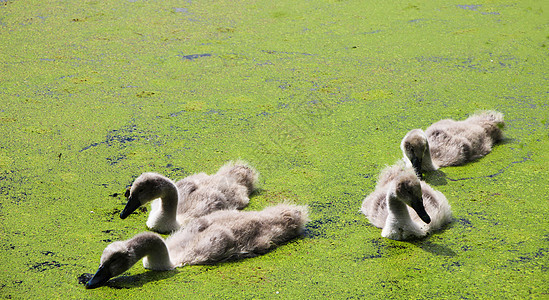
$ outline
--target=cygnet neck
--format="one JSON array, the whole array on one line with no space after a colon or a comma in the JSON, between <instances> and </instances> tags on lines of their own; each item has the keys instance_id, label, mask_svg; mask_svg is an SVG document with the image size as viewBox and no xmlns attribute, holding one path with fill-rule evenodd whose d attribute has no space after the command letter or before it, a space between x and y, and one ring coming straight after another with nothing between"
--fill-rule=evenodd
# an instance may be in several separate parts
<instances>
[{"instance_id":1,"label":"cygnet neck","mask_svg":"<svg viewBox=\"0 0 549 300\"><path fill-rule=\"evenodd\" d=\"M411 220L409 212L406 204L400 200L396 194L396 191L392 190L394 191L388 193L387 196L388 217L392 217L394 219L403 221L404 220L408 221Z\"/></svg>"},{"instance_id":2,"label":"cygnet neck","mask_svg":"<svg viewBox=\"0 0 549 300\"><path fill-rule=\"evenodd\" d=\"M133 250L137 259L144 258L143 263L144 267L148 269L159 270L168 270L173 269L173 265L171 262L168 249L163 239L156 234L148 232L146 233L140 234L129 240L127 243L128 248Z\"/></svg>"}]
</instances>

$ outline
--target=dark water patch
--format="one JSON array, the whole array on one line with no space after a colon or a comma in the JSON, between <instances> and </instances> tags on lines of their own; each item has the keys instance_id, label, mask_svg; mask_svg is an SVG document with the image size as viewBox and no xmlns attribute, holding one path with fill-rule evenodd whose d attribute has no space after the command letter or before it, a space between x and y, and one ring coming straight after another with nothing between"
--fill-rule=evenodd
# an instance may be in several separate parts
<instances>
[{"instance_id":1,"label":"dark water patch","mask_svg":"<svg viewBox=\"0 0 549 300\"><path fill-rule=\"evenodd\" d=\"M126 232L120 230L114 229L108 229L104 230L101 230L101 233L103 233L107 235L108 236L100 241L107 243L111 243L115 241L123 240L126 233ZM119 218L118 214L117 216L113 218Z\"/></svg>"},{"instance_id":2,"label":"dark water patch","mask_svg":"<svg viewBox=\"0 0 549 300\"><path fill-rule=\"evenodd\" d=\"M114 165L127 158L126 155L117 155L119 156L111 157L106 158L106 159L111 166Z\"/></svg>"},{"instance_id":3,"label":"dark water patch","mask_svg":"<svg viewBox=\"0 0 549 300\"><path fill-rule=\"evenodd\" d=\"M11 284L16 285L21 285L23 282L23 280L15 280L11 282L13 283Z\"/></svg>"},{"instance_id":4,"label":"dark water patch","mask_svg":"<svg viewBox=\"0 0 549 300\"><path fill-rule=\"evenodd\" d=\"M501 70L503 68L511 68L515 63L516 58L512 57L491 57L493 58L482 60L477 60L473 58L462 59L454 65L456 68L466 70L472 70L484 73L492 73L497 70Z\"/></svg>"},{"instance_id":5,"label":"dark water patch","mask_svg":"<svg viewBox=\"0 0 549 300\"><path fill-rule=\"evenodd\" d=\"M525 96L499 96L498 98L502 99L513 106L515 108L525 108L534 109L546 108L549 104L544 102L536 103L539 99L537 97ZM533 122L535 123L528 122L526 126L533 127L539 125L539 121ZM516 118L509 121L525 121L525 118ZM545 125L543 129L547 129L547 124L545 124L545 120L541 120L541 124ZM536 131L536 128L532 128L533 131Z\"/></svg>"},{"instance_id":6,"label":"dark water patch","mask_svg":"<svg viewBox=\"0 0 549 300\"><path fill-rule=\"evenodd\" d=\"M545 258L549 252L549 248L545 247L539 247L537 251L517 253L519 251L515 250L508 250L509 252L516 253L516 257L509 259L498 268L502 268L517 267L517 265L522 265L532 263L530 266L538 267L544 271L549 269L545 262Z\"/></svg>"},{"instance_id":7,"label":"dark water patch","mask_svg":"<svg viewBox=\"0 0 549 300\"><path fill-rule=\"evenodd\" d=\"M78 283L84 285L92 278L94 274L88 273L84 273L77 277Z\"/></svg>"},{"instance_id":8,"label":"dark water patch","mask_svg":"<svg viewBox=\"0 0 549 300\"><path fill-rule=\"evenodd\" d=\"M335 208L333 201L327 202L313 201L315 202L310 203L309 206L314 211L322 213L329 212L333 211Z\"/></svg>"},{"instance_id":9,"label":"dark water patch","mask_svg":"<svg viewBox=\"0 0 549 300\"><path fill-rule=\"evenodd\" d=\"M95 142L89 145L90 146L85 147L78 152L81 152L87 150L93 147L95 147L103 143L99 143Z\"/></svg>"},{"instance_id":10,"label":"dark water patch","mask_svg":"<svg viewBox=\"0 0 549 300\"><path fill-rule=\"evenodd\" d=\"M399 281L397 280L382 280L377 283L386 291L401 291L402 289L402 288Z\"/></svg>"},{"instance_id":11,"label":"dark water patch","mask_svg":"<svg viewBox=\"0 0 549 300\"><path fill-rule=\"evenodd\" d=\"M469 215L476 218L476 219L490 223L494 226L501 225L501 223L492 218L488 217L485 213L477 211L472 211L474 212L468 212Z\"/></svg>"},{"instance_id":12,"label":"dark water patch","mask_svg":"<svg viewBox=\"0 0 549 300\"><path fill-rule=\"evenodd\" d=\"M111 238L106 238L101 240L102 242L111 243L119 239L120 238L120 234L115 234L115 230L113 229L107 229L109 230L105 230L101 231L102 233L109 234Z\"/></svg>"},{"instance_id":13,"label":"dark water patch","mask_svg":"<svg viewBox=\"0 0 549 300\"><path fill-rule=\"evenodd\" d=\"M458 261L454 261L456 262L446 263L442 264L441 266L448 271L453 272L454 272L459 269L463 266L463 263Z\"/></svg>"},{"instance_id":14,"label":"dark water patch","mask_svg":"<svg viewBox=\"0 0 549 300\"><path fill-rule=\"evenodd\" d=\"M111 215L119 215L121 212L121 210L117 208L115 208L110 212L108 213Z\"/></svg>"},{"instance_id":15,"label":"dark water patch","mask_svg":"<svg viewBox=\"0 0 549 300\"><path fill-rule=\"evenodd\" d=\"M187 110L182 110L172 113L168 114L169 117L177 117L183 113L187 112ZM185 130L183 131L187 131L189 130Z\"/></svg>"},{"instance_id":16,"label":"dark water patch","mask_svg":"<svg viewBox=\"0 0 549 300\"><path fill-rule=\"evenodd\" d=\"M44 183L36 177L32 176L22 175L30 172L34 172L36 171L25 169L27 170L7 170L3 171L7 176L0 177L0 195L4 195L7 198L11 199L11 203L18 205L25 202L33 195L31 190L22 188L29 182ZM1 212L4 208L2 203L0 203L0 210ZM1 201L6 202L5 198Z\"/></svg>"},{"instance_id":17,"label":"dark water patch","mask_svg":"<svg viewBox=\"0 0 549 300\"><path fill-rule=\"evenodd\" d=\"M453 59L446 57L438 57L434 56L430 57L426 57L420 56L422 57L415 57L416 61L421 62L429 62L442 63L446 63L452 60L454 60Z\"/></svg>"},{"instance_id":18,"label":"dark water patch","mask_svg":"<svg viewBox=\"0 0 549 300\"><path fill-rule=\"evenodd\" d=\"M469 245L462 245L461 248L461 250L465 252L467 251L471 251L473 248Z\"/></svg>"},{"instance_id":19,"label":"dark water patch","mask_svg":"<svg viewBox=\"0 0 549 300\"><path fill-rule=\"evenodd\" d=\"M181 57L184 60L188 60L190 61L201 58L207 57L211 57L212 55L211 53L197 54L185 55L182 53L175 56Z\"/></svg>"},{"instance_id":20,"label":"dark water patch","mask_svg":"<svg viewBox=\"0 0 549 300\"><path fill-rule=\"evenodd\" d=\"M531 161L532 152L528 152L527 155L520 160L511 162L508 165L501 169L497 172L496 173L487 175L474 177L470 177L454 179L447 177L446 178L451 181L455 181L470 180L485 178L493 178L504 173L504 172L515 164L527 162L525 161Z\"/></svg>"},{"instance_id":21,"label":"dark water patch","mask_svg":"<svg viewBox=\"0 0 549 300\"><path fill-rule=\"evenodd\" d=\"M185 177L190 175L192 173L190 172L189 172L185 169L181 167L177 167L170 163L168 163L165 167L169 172L168 177ZM183 149L187 150L191 148L181 148L179 149Z\"/></svg>"},{"instance_id":22,"label":"dark water patch","mask_svg":"<svg viewBox=\"0 0 549 300\"><path fill-rule=\"evenodd\" d=\"M508 56L495 56L490 52L488 57L480 59L475 58L441 57L434 56L428 57L421 56L419 57L415 57L415 60L422 65L428 65L429 63L444 64L444 67L452 66L459 70L475 71L485 73L492 73L498 70L511 68L519 64L516 57Z\"/></svg>"},{"instance_id":23,"label":"dark water patch","mask_svg":"<svg viewBox=\"0 0 549 300\"><path fill-rule=\"evenodd\" d=\"M42 272L51 269L55 268L59 268L68 264L62 264L56 261L52 260L53 261L49 261L33 264L28 270L36 271L37 272Z\"/></svg>"},{"instance_id":24,"label":"dark water patch","mask_svg":"<svg viewBox=\"0 0 549 300\"><path fill-rule=\"evenodd\" d=\"M456 5L456 7L461 9L473 11L478 12L483 15L500 15L500 13L498 12L483 12L479 11L479 8L482 8L482 5Z\"/></svg>"},{"instance_id":25,"label":"dark water patch","mask_svg":"<svg viewBox=\"0 0 549 300\"><path fill-rule=\"evenodd\" d=\"M457 222L458 223L466 228L474 228L474 226L472 224L470 220L463 218L460 218L456 219Z\"/></svg>"},{"instance_id":26,"label":"dark water patch","mask_svg":"<svg viewBox=\"0 0 549 300\"><path fill-rule=\"evenodd\" d=\"M186 8L174 8L174 11L180 13L188 14L189 12L190 11Z\"/></svg>"},{"instance_id":27,"label":"dark water patch","mask_svg":"<svg viewBox=\"0 0 549 300\"><path fill-rule=\"evenodd\" d=\"M374 178L375 174L369 173L359 173L358 175L363 178L367 179L370 178Z\"/></svg>"},{"instance_id":28,"label":"dark water patch","mask_svg":"<svg viewBox=\"0 0 549 300\"><path fill-rule=\"evenodd\" d=\"M107 222L111 222L115 220L115 219L119 219L120 214L122 210L118 208L113 208L112 210L104 212L103 215L105 217L105 221ZM141 206L132 213L132 215L137 214L147 213L148 211L147 207L143 206Z\"/></svg>"},{"instance_id":29,"label":"dark water patch","mask_svg":"<svg viewBox=\"0 0 549 300\"><path fill-rule=\"evenodd\" d=\"M118 146L124 145L127 143L138 141L142 139L150 139L154 136L144 134L143 132L138 129L136 125L131 125L125 127L121 129L117 129L109 131L106 136L104 141L98 142L94 142L78 151L82 152L101 145L105 145L109 147L117 145ZM116 163L125 158L125 156L121 156L107 159L112 163L110 164Z\"/></svg>"},{"instance_id":30,"label":"dark water patch","mask_svg":"<svg viewBox=\"0 0 549 300\"><path fill-rule=\"evenodd\" d=\"M371 240L369 241L375 249L376 253L372 255L367 255L362 258L364 258L368 259L373 258L379 258L383 257L383 255L386 249L387 249L387 245L380 240L381 239L377 239L375 240Z\"/></svg>"},{"instance_id":31,"label":"dark water patch","mask_svg":"<svg viewBox=\"0 0 549 300\"><path fill-rule=\"evenodd\" d=\"M456 5L456 7L466 10L478 11L478 8L482 7L482 5Z\"/></svg>"},{"instance_id":32,"label":"dark water patch","mask_svg":"<svg viewBox=\"0 0 549 300\"><path fill-rule=\"evenodd\" d=\"M516 258L508 260L510 261L508 262L512 264L517 263L527 263L533 260L545 257L548 252L549 252L549 248L541 248L536 251L530 253L522 254Z\"/></svg>"},{"instance_id":33,"label":"dark water patch","mask_svg":"<svg viewBox=\"0 0 549 300\"><path fill-rule=\"evenodd\" d=\"M367 254L360 256L355 257L354 261L362 261L370 259L381 258L382 258L384 254L387 247L386 245L382 243L379 239L375 239L377 240L371 240L367 241L373 246L375 252L371 254Z\"/></svg>"},{"instance_id":34,"label":"dark water patch","mask_svg":"<svg viewBox=\"0 0 549 300\"><path fill-rule=\"evenodd\" d=\"M138 139L134 136L127 136L125 132L132 134L137 131L136 130L136 126L135 125L131 127L130 126L129 130L112 130L107 136L106 142L110 145L109 143L112 142L124 143L128 142L132 142Z\"/></svg>"},{"instance_id":35,"label":"dark water patch","mask_svg":"<svg viewBox=\"0 0 549 300\"><path fill-rule=\"evenodd\" d=\"M154 96L157 93L150 91L141 91L135 94L135 96L139 98L146 98Z\"/></svg>"},{"instance_id":36,"label":"dark water patch","mask_svg":"<svg viewBox=\"0 0 549 300\"><path fill-rule=\"evenodd\" d=\"M285 90L291 88L292 86L291 82L286 80L273 78L269 78L264 80L266 81L264 82L269 83L273 82L278 85L278 88ZM279 102L278 107L280 109L281 109L289 107L289 105L285 104L282 107Z\"/></svg>"},{"instance_id":37,"label":"dark water patch","mask_svg":"<svg viewBox=\"0 0 549 300\"><path fill-rule=\"evenodd\" d=\"M314 55L309 53L295 52L288 52L282 51L266 50L262 50L260 51L265 53L272 54L280 54L297 55L312 56Z\"/></svg>"},{"instance_id":38,"label":"dark water patch","mask_svg":"<svg viewBox=\"0 0 549 300\"><path fill-rule=\"evenodd\" d=\"M331 226L332 227L339 222L339 216L333 217L326 217L308 222L306 225L305 232L304 236L310 238L327 238L327 231L329 231Z\"/></svg>"},{"instance_id":39,"label":"dark water patch","mask_svg":"<svg viewBox=\"0 0 549 300\"><path fill-rule=\"evenodd\" d=\"M54 256L55 254L54 252L50 251L41 251L42 254L48 256Z\"/></svg>"},{"instance_id":40,"label":"dark water patch","mask_svg":"<svg viewBox=\"0 0 549 300\"><path fill-rule=\"evenodd\" d=\"M382 32L382 30L376 30L372 31L364 32L361 34L374 34Z\"/></svg>"},{"instance_id":41,"label":"dark water patch","mask_svg":"<svg viewBox=\"0 0 549 300\"><path fill-rule=\"evenodd\" d=\"M111 222L118 218L122 210L118 208L113 208L112 210L104 212L103 213L102 215L105 217L105 221L110 222Z\"/></svg>"},{"instance_id":42,"label":"dark water patch","mask_svg":"<svg viewBox=\"0 0 549 300\"><path fill-rule=\"evenodd\" d=\"M224 111L216 109L210 109L207 111L203 113L206 115L214 115L212 114L223 116L225 115Z\"/></svg>"}]
</instances>

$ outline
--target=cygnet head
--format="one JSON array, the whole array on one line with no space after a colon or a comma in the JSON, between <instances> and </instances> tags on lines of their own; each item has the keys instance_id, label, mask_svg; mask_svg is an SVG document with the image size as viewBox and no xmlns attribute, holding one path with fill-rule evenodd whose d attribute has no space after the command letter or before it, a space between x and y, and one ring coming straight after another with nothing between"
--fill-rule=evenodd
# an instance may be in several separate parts
<instances>
[{"instance_id":1,"label":"cygnet head","mask_svg":"<svg viewBox=\"0 0 549 300\"><path fill-rule=\"evenodd\" d=\"M117 241L107 246L103 252L100 262L100 267L92 278L86 284L86 289L92 289L103 285L111 278L116 276L126 271L139 260L132 251L129 250L125 242L121 241Z\"/></svg>"},{"instance_id":2,"label":"cygnet head","mask_svg":"<svg viewBox=\"0 0 549 300\"><path fill-rule=\"evenodd\" d=\"M124 219L141 206L151 201L164 196L168 185L173 184L170 179L156 173L144 173L135 180L130 189L126 190L125 196L128 197L128 201L123 211L121 212L120 217Z\"/></svg>"},{"instance_id":3,"label":"cygnet head","mask_svg":"<svg viewBox=\"0 0 549 300\"><path fill-rule=\"evenodd\" d=\"M405 162L408 167L413 167L416 174L422 180L422 165L425 153L430 151L428 142L427 137L424 132L420 129L414 129L407 133L403 139L400 147L403 153Z\"/></svg>"},{"instance_id":4,"label":"cygnet head","mask_svg":"<svg viewBox=\"0 0 549 300\"><path fill-rule=\"evenodd\" d=\"M429 224L431 220L424 207L423 202L421 185L420 181L411 170L408 172L404 172L396 178L394 182L395 194L398 200L399 200L412 208L425 223Z\"/></svg>"}]
</instances>

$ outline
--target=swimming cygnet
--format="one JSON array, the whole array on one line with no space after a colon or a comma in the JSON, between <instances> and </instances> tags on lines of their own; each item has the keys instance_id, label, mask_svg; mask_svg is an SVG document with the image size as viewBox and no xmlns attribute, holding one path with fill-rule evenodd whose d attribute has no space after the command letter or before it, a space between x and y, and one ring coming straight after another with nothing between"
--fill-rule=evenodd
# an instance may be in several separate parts
<instances>
[{"instance_id":1,"label":"swimming cygnet","mask_svg":"<svg viewBox=\"0 0 549 300\"><path fill-rule=\"evenodd\" d=\"M305 225L308 220L308 207L288 204L279 204L260 211L247 211L229 210L217 211L205 216L193 220L185 227L175 232L165 240L156 233L147 232L139 234L128 240L114 242L106 247L101 257L99 268L91 280L86 284L86 288L95 288L102 285L111 278L119 275L129 269L143 257L143 267L149 269L163 271L186 265L208 264L260 255L302 234Z\"/></svg>"},{"instance_id":2,"label":"swimming cygnet","mask_svg":"<svg viewBox=\"0 0 549 300\"><path fill-rule=\"evenodd\" d=\"M400 146L404 156L404 160L408 166L413 167L420 178L423 172L437 170L439 167L461 165L487 155L491 150L493 145L503 138L503 130L504 125L503 114L495 111L485 111L475 114L463 121L458 121L447 119L436 122L429 127L424 132L420 129L415 129L407 133L403 139Z\"/></svg>"},{"instance_id":3,"label":"swimming cygnet","mask_svg":"<svg viewBox=\"0 0 549 300\"><path fill-rule=\"evenodd\" d=\"M139 207L151 201L151 210L146 224L151 230L161 233L168 233L176 230L187 223L192 219L209 214L217 210L232 209L241 209L247 206L249 202L249 196L256 187L258 176L256 170L243 161L236 161L222 166L216 174L210 175L202 173L192 175L175 183L168 178L156 173L144 173L137 178L126 193L128 201L120 216L123 220Z\"/></svg>"},{"instance_id":4,"label":"swimming cygnet","mask_svg":"<svg viewBox=\"0 0 549 300\"><path fill-rule=\"evenodd\" d=\"M450 206L445 196L440 192L433 189L426 183L419 180L412 168L407 167L401 162L393 166L387 167L381 173L375 191L366 197L362 204L361 210L374 226L382 229L382 236L390 239L403 240L422 237L440 228L445 224L451 221L452 215Z\"/></svg>"}]
</instances>

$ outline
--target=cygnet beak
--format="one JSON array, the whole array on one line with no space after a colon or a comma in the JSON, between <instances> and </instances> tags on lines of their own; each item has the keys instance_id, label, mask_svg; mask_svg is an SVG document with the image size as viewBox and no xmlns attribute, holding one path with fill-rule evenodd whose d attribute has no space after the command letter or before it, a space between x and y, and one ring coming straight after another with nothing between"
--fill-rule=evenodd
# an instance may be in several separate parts
<instances>
[{"instance_id":1,"label":"cygnet beak","mask_svg":"<svg viewBox=\"0 0 549 300\"><path fill-rule=\"evenodd\" d=\"M101 286L107 282L112 276L109 269L102 265L99 268L92 278L85 285L86 289L93 289Z\"/></svg>"},{"instance_id":2,"label":"cygnet beak","mask_svg":"<svg viewBox=\"0 0 549 300\"><path fill-rule=\"evenodd\" d=\"M420 199L412 201L412 203L411 207L415 210L418 215L422 220L424 222L427 224L428 224L431 222L431 218L430 217L427 213L422 203L423 202L421 198Z\"/></svg>"},{"instance_id":3,"label":"cygnet beak","mask_svg":"<svg viewBox=\"0 0 549 300\"><path fill-rule=\"evenodd\" d=\"M411 162L416 174L420 180L423 180L422 170L421 167L422 163L421 158L418 157L412 154Z\"/></svg>"},{"instance_id":4,"label":"cygnet beak","mask_svg":"<svg viewBox=\"0 0 549 300\"><path fill-rule=\"evenodd\" d=\"M130 196L129 198L128 196L128 201L125 207L121 213L120 216L121 219L124 219L140 207L141 205L140 201L135 198L133 198Z\"/></svg>"}]
</instances>

